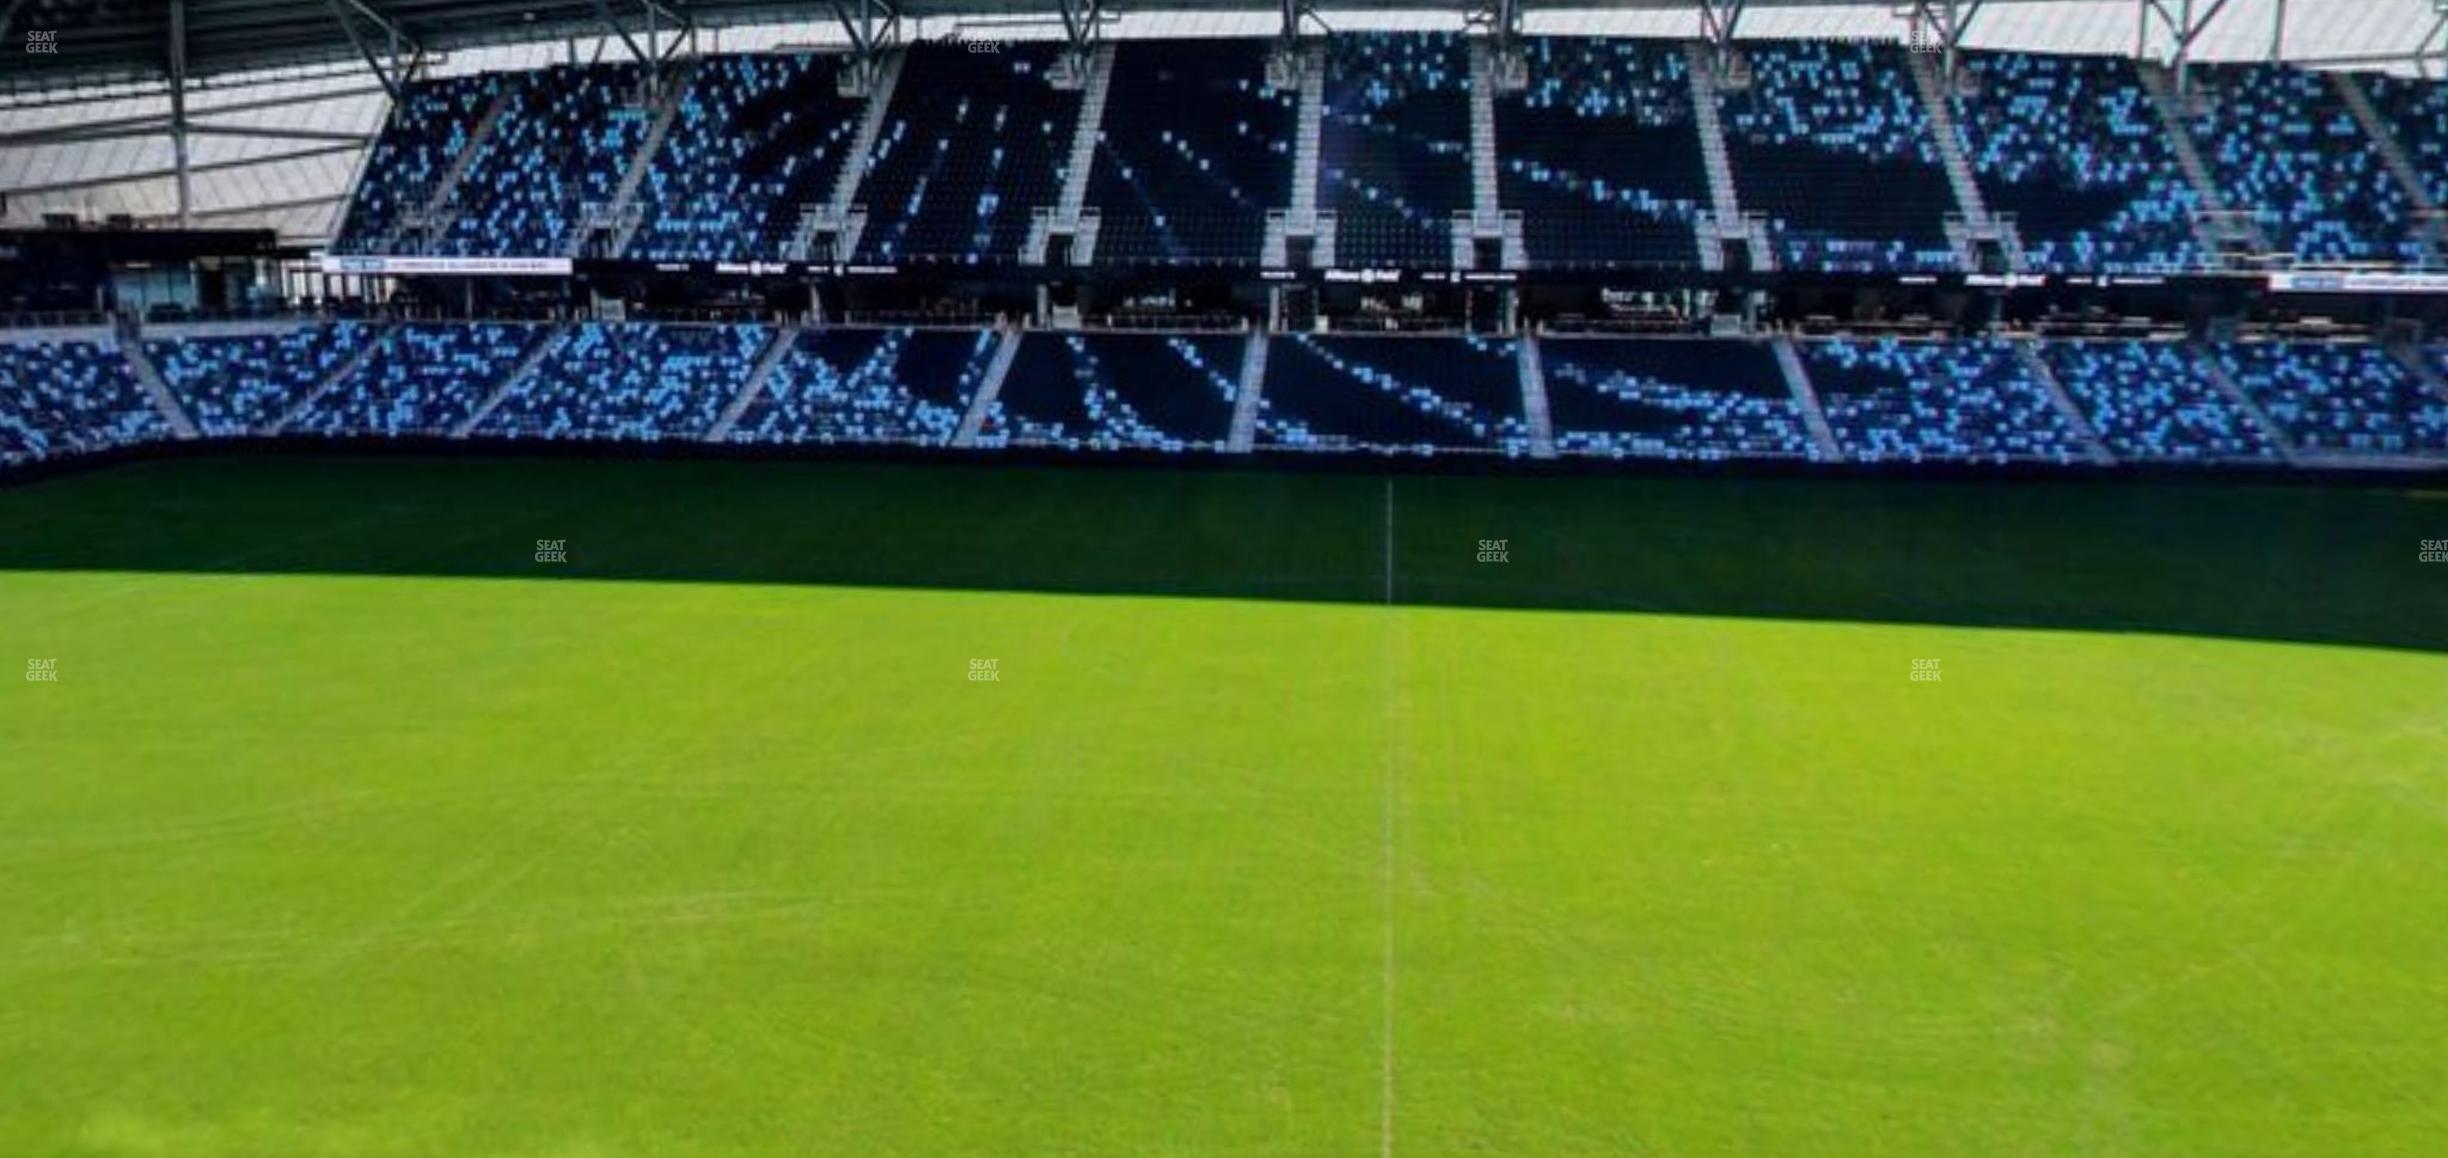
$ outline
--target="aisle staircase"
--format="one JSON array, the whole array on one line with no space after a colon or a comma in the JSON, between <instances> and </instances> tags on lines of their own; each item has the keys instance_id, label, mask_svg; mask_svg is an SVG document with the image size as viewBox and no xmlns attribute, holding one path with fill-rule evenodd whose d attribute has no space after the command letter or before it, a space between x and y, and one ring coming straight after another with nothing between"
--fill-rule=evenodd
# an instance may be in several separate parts
<instances>
[{"instance_id":1,"label":"aisle staircase","mask_svg":"<svg viewBox=\"0 0 2448 1158\"><path fill-rule=\"evenodd\" d=\"M547 328L522 354L519 360L495 384L480 404L449 432L453 438L465 438L479 427L503 402L519 382L525 378L548 356L557 349L571 332L569 323L560 323Z\"/></svg>"},{"instance_id":2,"label":"aisle staircase","mask_svg":"<svg viewBox=\"0 0 2448 1158\"><path fill-rule=\"evenodd\" d=\"M1226 448L1228 453L1247 453L1252 450L1261 406L1269 354L1269 342L1266 332L1254 330L1247 336Z\"/></svg>"},{"instance_id":3,"label":"aisle staircase","mask_svg":"<svg viewBox=\"0 0 2448 1158\"><path fill-rule=\"evenodd\" d=\"M1518 340L1517 357L1525 420L1530 436L1530 452L1533 459L1555 459L1557 452L1540 348L1535 335L1526 333Z\"/></svg>"},{"instance_id":4,"label":"aisle staircase","mask_svg":"<svg viewBox=\"0 0 2448 1158\"><path fill-rule=\"evenodd\" d=\"M643 219L635 203L635 197L678 114L695 68L695 60L681 61L666 82L656 87L660 103L649 128L627 163L601 226L612 235L606 257L624 257ZM586 239L597 230L582 226L568 256L579 256Z\"/></svg>"},{"instance_id":5,"label":"aisle staircase","mask_svg":"<svg viewBox=\"0 0 2448 1158\"><path fill-rule=\"evenodd\" d=\"M2055 411L2082 443L2089 461L2098 466L2116 466L2117 461L2103 439L2065 390L2053 370L2041 356L2034 340L2014 341L2012 346L2019 363L2031 379L2042 387Z\"/></svg>"},{"instance_id":6,"label":"aisle staircase","mask_svg":"<svg viewBox=\"0 0 2448 1158\"><path fill-rule=\"evenodd\" d=\"M372 330L363 342L345 359L319 380L312 389L260 433L269 436L280 436L302 415L308 411L340 383L355 375L366 362L393 337L394 327L388 323Z\"/></svg>"},{"instance_id":7,"label":"aisle staircase","mask_svg":"<svg viewBox=\"0 0 2448 1158\"><path fill-rule=\"evenodd\" d=\"M992 413L1002 385L1017 354L1023 331L1013 328L1003 331L976 393L972 398L951 443L953 447L966 448L975 446L985 423Z\"/></svg>"},{"instance_id":8,"label":"aisle staircase","mask_svg":"<svg viewBox=\"0 0 2448 1158\"><path fill-rule=\"evenodd\" d=\"M1780 337L1773 340L1770 347L1814 443L1813 461L1840 462L1844 456L1834 436L1801 358L1791 339Z\"/></svg>"},{"instance_id":9,"label":"aisle staircase","mask_svg":"<svg viewBox=\"0 0 2448 1158\"><path fill-rule=\"evenodd\" d=\"M727 404L702 440L711 443L726 442L739 421L753 402L767 390L773 377L785 358L795 346L802 331L801 326L789 325L778 328L756 361L738 393Z\"/></svg>"},{"instance_id":10,"label":"aisle staircase","mask_svg":"<svg viewBox=\"0 0 2448 1158\"><path fill-rule=\"evenodd\" d=\"M134 375L178 440L192 440L199 437L199 430L167 385L156 366L145 351L141 337L122 335L117 343Z\"/></svg>"},{"instance_id":11,"label":"aisle staircase","mask_svg":"<svg viewBox=\"0 0 2448 1158\"><path fill-rule=\"evenodd\" d=\"M827 203L804 207L796 230L785 246L785 258L796 261L848 261L854 254L866 221L866 211L855 202L875 145L882 132L903 67L904 54L895 50L879 58L859 123ZM831 248L823 253L814 252L815 240L828 233L834 238Z\"/></svg>"}]
</instances>

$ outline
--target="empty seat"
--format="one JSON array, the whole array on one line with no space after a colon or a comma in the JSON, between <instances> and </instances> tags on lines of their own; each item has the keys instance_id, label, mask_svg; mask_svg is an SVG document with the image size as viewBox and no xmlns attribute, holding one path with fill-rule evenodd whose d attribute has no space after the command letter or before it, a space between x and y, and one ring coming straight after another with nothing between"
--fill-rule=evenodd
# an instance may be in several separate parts
<instances>
[{"instance_id":1,"label":"empty seat","mask_svg":"<svg viewBox=\"0 0 2448 1158\"><path fill-rule=\"evenodd\" d=\"M1990 211L2013 216L2029 265L2059 273L2113 272L2146 273L2198 268L2207 263L2194 228L2200 198L2183 175L2151 97L2126 59L2026 53L1973 53L1962 59L1969 90L1953 97L1953 115L1967 160Z\"/></svg>"},{"instance_id":2,"label":"empty seat","mask_svg":"<svg viewBox=\"0 0 2448 1158\"><path fill-rule=\"evenodd\" d=\"M1807 458L1813 439L1770 348L1759 342L1705 339L1660 339L1561 338L1541 341L1540 351L1554 437L1559 453L1604 457L1710 461L1744 458Z\"/></svg>"},{"instance_id":3,"label":"empty seat","mask_svg":"<svg viewBox=\"0 0 2448 1158\"><path fill-rule=\"evenodd\" d=\"M1086 201L1101 215L1095 255L1100 264L1254 264L1260 256L1267 210L1285 206L1289 199L1296 94L1266 87L1266 44L1256 41L1128 41L1118 45Z\"/></svg>"},{"instance_id":4,"label":"empty seat","mask_svg":"<svg viewBox=\"0 0 2448 1158\"><path fill-rule=\"evenodd\" d=\"M988 330L838 329L803 333L729 434L732 441L760 443L867 443L942 446L950 443L991 361L998 337Z\"/></svg>"},{"instance_id":5,"label":"empty seat","mask_svg":"<svg viewBox=\"0 0 2448 1158\"><path fill-rule=\"evenodd\" d=\"M1722 95L1724 130L1742 207L1766 216L1778 259L1785 268L1843 273L1878 273L1949 270L1960 264L1946 236L1945 219L1957 209L1928 118L1899 48L1850 42L1767 42L1744 48L1752 76L1749 87Z\"/></svg>"},{"instance_id":6,"label":"empty seat","mask_svg":"<svg viewBox=\"0 0 2448 1158\"><path fill-rule=\"evenodd\" d=\"M1529 80L1524 90L1495 98L1500 205L1522 213L1525 244L1531 265L1546 268L1694 266L1698 260L1694 219L1711 201L1692 105L1689 65L1680 45L1671 42L1533 36L1522 43Z\"/></svg>"},{"instance_id":7,"label":"empty seat","mask_svg":"<svg viewBox=\"0 0 2448 1158\"><path fill-rule=\"evenodd\" d=\"M1258 445L1274 449L1314 451L1366 450L1384 453L1497 452L1514 457L1528 454L1530 439L1522 408L1516 345L1513 341L1478 338L1291 336L1272 338L1257 429Z\"/></svg>"},{"instance_id":8,"label":"empty seat","mask_svg":"<svg viewBox=\"0 0 2448 1158\"><path fill-rule=\"evenodd\" d=\"M979 446L1046 446L1074 449L1183 451L1221 448L1229 432L1244 339L1228 335L1029 333L1024 339L980 431Z\"/></svg>"},{"instance_id":9,"label":"empty seat","mask_svg":"<svg viewBox=\"0 0 2448 1158\"><path fill-rule=\"evenodd\" d=\"M858 196L869 216L857 246L860 261L977 264L1016 261L1029 233L1032 210L1054 208L1066 176L1068 155L1078 120L1080 93L1054 88L1051 76L1061 50L1048 45L1005 45L994 54L972 53L961 45L921 44L909 49Z\"/></svg>"},{"instance_id":10,"label":"empty seat","mask_svg":"<svg viewBox=\"0 0 2448 1158\"><path fill-rule=\"evenodd\" d=\"M1468 45L1462 35L1449 33L1369 33L1330 37L1320 141L1320 208L1336 213L1335 260L1341 266L1451 267L1454 213L1471 211Z\"/></svg>"},{"instance_id":11,"label":"empty seat","mask_svg":"<svg viewBox=\"0 0 2448 1158\"><path fill-rule=\"evenodd\" d=\"M2050 403L2044 386L2034 381L2005 341L1910 341L1883 339L1876 341L1827 340L1801 343L1805 366L1840 449L1851 459L1868 462L1956 461L2002 463L2013 461L2076 462L2082 457L2079 440Z\"/></svg>"}]
</instances>

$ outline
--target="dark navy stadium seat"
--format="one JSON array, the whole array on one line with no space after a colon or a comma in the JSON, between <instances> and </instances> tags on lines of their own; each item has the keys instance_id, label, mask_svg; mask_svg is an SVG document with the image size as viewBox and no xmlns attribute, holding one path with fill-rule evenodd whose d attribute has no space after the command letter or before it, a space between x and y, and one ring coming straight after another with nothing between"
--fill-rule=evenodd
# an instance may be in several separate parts
<instances>
[{"instance_id":1,"label":"dark navy stadium seat","mask_svg":"<svg viewBox=\"0 0 2448 1158\"><path fill-rule=\"evenodd\" d=\"M1294 450L1364 450L1428 454L1456 450L1494 451L1515 457L1529 452L1529 432L1523 418L1516 347L1511 340L1289 335L1272 339L1258 430L1259 445Z\"/></svg>"},{"instance_id":2,"label":"dark navy stadium seat","mask_svg":"<svg viewBox=\"0 0 2448 1158\"><path fill-rule=\"evenodd\" d=\"M1531 264L1538 267L1693 266L1697 261L1693 219L1711 200L1692 110L1689 67L1681 47L1673 42L1532 36L1522 43L1529 79L1525 91L1498 96L1495 103L1501 206L1524 213L1525 242Z\"/></svg>"},{"instance_id":3,"label":"dark navy stadium seat","mask_svg":"<svg viewBox=\"0 0 2448 1158\"><path fill-rule=\"evenodd\" d=\"M1130 41L1118 46L1086 202L1101 214L1095 255L1101 264L1255 263L1260 255L1266 211L1288 203L1295 94L1265 88L1266 45L1255 41Z\"/></svg>"},{"instance_id":4,"label":"dark navy stadium seat","mask_svg":"<svg viewBox=\"0 0 2448 1158\"><path fill-rule=\"evenodd\" d=\"M860 261L973 264L1016 261L1030 229L1031 210L1054 207L1062 186L1080 105L1080 93L1055 89L1050 78L1060 50L1048 45L1006 45L994 54L971 53L960 45L922 44L910 48L858 197L870 215L857 247Z\"/></svg>"},{"instance_id":5,"label":"dark navy stadium seat","mask_svg":"<svg viewBox=\"0 0 2448 1158\"><path fill-rule=\"evenodd\" d=\"M1636 340L1601 338L1542 340L1540 350L1554 436L1558 452L1614 458L1644 457L1708 461L1742 458L1802 458L1811 455L1811 436L1769 347L1757 342L1701 339Z\"/></svg>"},{"instance_id":6,"label":"dark navy stadium seat","mask_svg":"<svg viewBox=\"0 0 2448 1158\"><path fill-rule=\"evenodd\" d=\"M1469 61L1466 39L1453 33L1369 33L1330 37L1320 152L1320 208L1336 213L1335 262L1346 267L1382 266L1449 267L1452 263L1452 214L1474 208L1470 182Z\"/></svg>"}]
</instances>

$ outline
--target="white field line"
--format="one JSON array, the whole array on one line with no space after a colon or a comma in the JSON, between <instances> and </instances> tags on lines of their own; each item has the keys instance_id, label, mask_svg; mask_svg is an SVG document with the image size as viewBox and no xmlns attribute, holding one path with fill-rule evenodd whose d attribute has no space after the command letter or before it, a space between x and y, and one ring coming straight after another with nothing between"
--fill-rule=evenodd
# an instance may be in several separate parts
<instances>
[{"instance_id":1,"label":"white field line","mask_svg":"<svg viewBox=\"0 0 2448 1158\"><path fill-rule=\"evenodd\" d=\"M1381 898L1384 932L1382 961L1380 1158L1393 1158L1396 1071L1395 1038L1396 937L1395 916L1395 791L1398 769L1396 696L1393 681L1396 677L1396 624L1390 616L1386 627L1386 673L1389 681L1386 702L1387 730L1382 789L1381 848ZM1385 602L1390 608L1394 602L1394 510L1393 481L1389 478L1385 483L1384 514Z\"/></svg>"}]
</instances>

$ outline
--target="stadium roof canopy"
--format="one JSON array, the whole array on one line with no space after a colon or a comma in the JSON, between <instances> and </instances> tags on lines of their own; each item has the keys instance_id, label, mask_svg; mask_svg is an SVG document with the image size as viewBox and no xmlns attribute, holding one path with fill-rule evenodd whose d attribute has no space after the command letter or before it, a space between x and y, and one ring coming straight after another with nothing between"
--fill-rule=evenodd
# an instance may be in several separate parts
<instances>
[{"instance_id":1,"label":"stadium roof canopy","mask_svg":"<svg viewBox=\"0 0 2448 1158\"><path fill-rule=\"evenodd\" d=\"M863 1L781 0L0 0L0 49L28 48L0 55L0 83L13 92L68 83L164 78L181 69L190 78L279 67L411 55L575 37L645 37L651 32L837 20ZM2188 20L2258 45L2272 43L2280 26L2304 43L2340 46L2348 56L2409 57L2440 46L2445 3L2432 0L1556 0L1479 0L1482 12L1509 3L1538 16L1566 11L1681 22L1690 36L1700 34L1705 8L1713 19L1746 18L1757 24L1806 11L1894 19L1918 5L1956 9L1972 24L2014 24L2032 29L2045 48L2049 27L2111 24L2129 41L2148 10L2168 29ZM1084 0L865 0L908 19L1036 15L1052 20L1097 2ZM1107 14L1141 12L1280 14L1288 0L1122 0L1102 5ZM1317 6L1341 13L1436 10L1418 0L1322 0Z\"/></svg>"}]
</instances>

